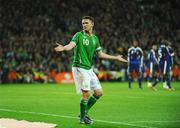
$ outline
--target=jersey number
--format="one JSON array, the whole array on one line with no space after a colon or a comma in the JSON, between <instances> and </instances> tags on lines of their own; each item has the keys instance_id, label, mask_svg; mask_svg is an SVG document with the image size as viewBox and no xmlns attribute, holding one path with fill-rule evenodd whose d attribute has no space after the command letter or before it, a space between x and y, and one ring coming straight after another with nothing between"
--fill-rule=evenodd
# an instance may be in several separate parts
<instances>
[{"instance_id":1,"label":"jersey number","mask_svg":"<svg viewBox=\"0 0 180 128\"><path fill-rule=\"evenodd\" d=\"M89 40L87 39L83 39L83 45L89 45Z\"/></svg>"}]
</instances>

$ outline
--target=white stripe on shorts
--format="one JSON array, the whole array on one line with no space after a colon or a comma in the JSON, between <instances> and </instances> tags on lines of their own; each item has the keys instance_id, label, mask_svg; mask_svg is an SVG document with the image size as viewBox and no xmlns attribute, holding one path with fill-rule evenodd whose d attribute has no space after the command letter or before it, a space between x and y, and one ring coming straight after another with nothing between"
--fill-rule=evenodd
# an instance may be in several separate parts
<instances>
[{"instance_id":1,"label":"white stripe on shorts","mask_svg":"<svg viewBox=\"0 0 180 128\"><path fill-rule=\"evenodd\" d=\"M150 62L150 72L152 75L153 71L153 64L154 63Z\"/></svg>"},{"instance_id":2,"label":"white stripe on shorts","mask_svg":"<svg viewBox=\"0 0 180 128\"><path fill-rule=\"evenodd\" d=\"M166 60L164 63L164 67L163 74L165 75L166 74L167 62Z\"/></svg>"}]
</instances>

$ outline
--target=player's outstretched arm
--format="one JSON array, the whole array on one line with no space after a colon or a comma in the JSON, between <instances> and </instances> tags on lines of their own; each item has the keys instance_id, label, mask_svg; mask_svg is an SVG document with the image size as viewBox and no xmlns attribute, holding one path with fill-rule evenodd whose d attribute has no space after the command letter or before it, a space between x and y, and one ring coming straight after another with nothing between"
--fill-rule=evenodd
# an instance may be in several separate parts
<instances>
[{"instance_id":1,"label":"player's outstretched arm","mask_svg":"<svg viewBox=\"0 0 180 128\"><path fill-rule=\"evenodd\" d=\"M99 58L113 60L115 60L123 62L128 62L126 59L122 58L122 55L119 55L115 56L109 55L101 51L99 51L98 54Z\"/></svg>"},{"instance_id":2,"label":"player's outstretched arm","mask_svg":"<svg viewBox=\"0 0 180 128\"><path fill-rule=\"evenodd\" d=\"M69 51L75 47L75 44L71 42L69 44L64 46L58 43L55 44L58 46L53 49L57 52L68 51Z\"/></svg>"},{"instance_id":3,"label":"player's outstretched arm","mask_svg":"<svg viewBox=\"0 0 180 128\"><path fill-rule=\"evenodd\" d=\"M118 61L125 62L127 63L128 61L126 59L122 58L122 55L118 55L116 56Z\"/></svg>"}]
</instances>

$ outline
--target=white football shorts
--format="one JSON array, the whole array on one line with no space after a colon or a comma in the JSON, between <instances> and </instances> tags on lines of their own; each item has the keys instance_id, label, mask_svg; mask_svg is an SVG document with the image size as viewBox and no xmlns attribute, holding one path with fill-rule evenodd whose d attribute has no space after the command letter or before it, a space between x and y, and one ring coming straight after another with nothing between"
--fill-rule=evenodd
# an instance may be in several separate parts
<instances>
[{"instance_id":1,"label":"white football shorts","mask_svg":"<svg viewBox=\"0 0 180 128\"><path fill-rule=\"evenodd\" d=\"M76 92L79 93L77 94L82 93L82 90L88 91L93 90L97 90L102 88L98 79L96 75L93 71L93 69L87 70L82 68L76 67L72 67L72 71L73 75L76 88Z\"/></svg>"}]
</instances>

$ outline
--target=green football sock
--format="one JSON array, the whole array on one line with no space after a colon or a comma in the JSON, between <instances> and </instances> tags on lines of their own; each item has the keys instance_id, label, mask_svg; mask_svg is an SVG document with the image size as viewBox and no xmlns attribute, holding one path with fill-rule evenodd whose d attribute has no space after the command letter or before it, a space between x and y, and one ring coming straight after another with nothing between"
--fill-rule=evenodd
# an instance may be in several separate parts
<instances>
[{"instance_id":1,"label":"green football sock","mask_svg":"<svg viewBox=\"0 0 180 128\"><path fill-rule=\"evenodd\" d=\"M87 105L87 111L96 103L97 99L97 96L96 98L93 94L89 99Z\"/></svg>"},{"instance_id":2,"label":"green football sock","mask_svg":"<svg viewBox=\"0 0 180 128\"><path fill-rule=\"evenodd\" d=\"M84 118L87 113L87 105L88 101L87 100L83 100L83 98L80 103L80 117L81 119Z\"/></svg>"}]
</instances>

